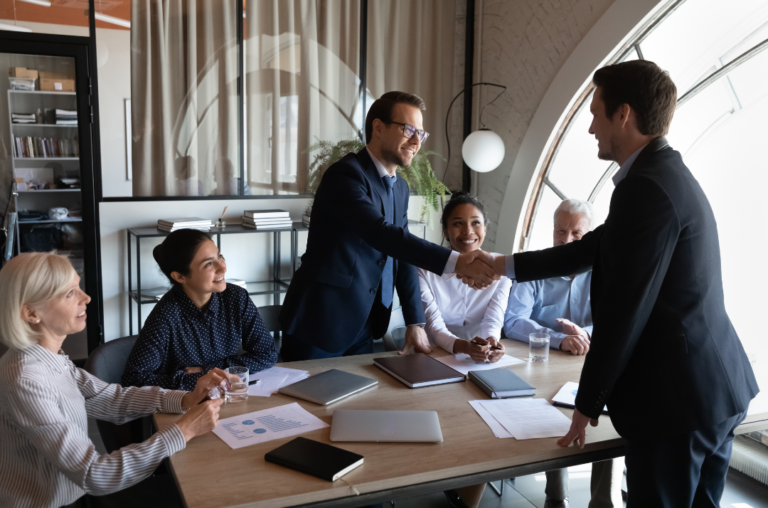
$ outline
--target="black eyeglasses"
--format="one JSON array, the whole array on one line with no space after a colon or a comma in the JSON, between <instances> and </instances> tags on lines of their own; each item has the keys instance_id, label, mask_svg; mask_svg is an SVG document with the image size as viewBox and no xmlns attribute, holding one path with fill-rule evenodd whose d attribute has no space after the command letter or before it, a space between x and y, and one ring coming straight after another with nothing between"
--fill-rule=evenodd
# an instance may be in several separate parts
<instances>
[{"instance_id":1,"label":"black eyeglasses","mask_svg":"<svg viewBox=\"0 0 768 508\"><path fill-rule=\"evenodd\" d=\"M403 133L406 137L410 139L416 134L422 144L428 139L429 133L421 129L417 129L415 126L408 124L397 122L392 121L391 124L395 124L403 126Z\"/></svg>"}]
</instances>

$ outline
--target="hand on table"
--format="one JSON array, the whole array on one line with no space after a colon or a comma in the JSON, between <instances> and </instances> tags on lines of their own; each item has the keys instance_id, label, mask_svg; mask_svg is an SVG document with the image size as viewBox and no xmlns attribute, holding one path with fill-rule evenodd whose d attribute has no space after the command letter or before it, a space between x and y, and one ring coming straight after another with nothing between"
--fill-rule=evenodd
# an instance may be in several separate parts
<instances>
[{"instance_id":1,"label":"hand on table","mask_svg":"<svg viewBox=\"0 0 768 508\"><path fill-rule=\"evenodd\" d=\"M214 429L219 419L219 415L220 407L223 403L223 398L205 401L203 404L196 405L181 417L176 424L182 432L188 443L192 438L206 433Z\"/></svg>"},{"instance_id":2,"label":"hand on table","mask_svg":"<svg viewBox=\"0 0 768 508\"><path fill-rule=\"evenodd\" d=\"M188 392L182 399L182 407L188 409L197 406L207 395L210 389L220 385L228 376L222 369L214 368L198 379L195 388L192 392Z\"/></svg>"},{"instance_id":3,"label":"hand on table","mask_svg":"<svg viewBox=\"0 0 768 508\"><path fill-rule=\"evenodd\" d=\"M579 335L585 338L589 341L591 338L587 331L565 318L559 318L555 320L563 327L562 332L568 335Z\"/></svg>"},{"instance_id":4,"label":"hand on table","mask_svg":"<svg viewBox=\"0 0 768 508\"><path fill-rule=\"evenodd\" d=\"M455 269L456 276L461 279L466 284L476 289L483 289L489 286L495 280L501 278L493 267L494 261L494 257L490 254L481 250L476 250L469 252L461 253L457 261Z\"/></svg>"},{"instance_id":5,"label":"hand on table","mask_svg":"<svg viewBox=\"0 0 768 508\"><path fill-rule=\"evenodd\" d=\"M407 354L409 351L412 345L415 353L431 353L432 351L425 331L420 325L411 325L407 326L404 346L402 351L398 351L399 355Z\"/></svg>"},{"instance_id":6,"label":"hand on table","mask_svg":"<svg viewBox=\"0 0 768 508\"><path fill-rule=\"evenodd\" d=\"M590 344L590 340L580 335L567 335L562 341L560 345L560 350L569 352L573 355L585 355L589 350Z\"/></svg>"},{"instance_id":7,"label":"hand on table","mask_svg":"<svg viewBox=\"0 0 768 508\"><path fill-rule=\"evenodd\" d=\"M592 419L580 413L578 409L574 409L572 424L567 434L558 440L557 445L564 447L568 447L573 442L582 449L584 448L586 436L586 427L588 423L595 428L598 424L598 419Z\"/></svg>"},{"instance_id":8,"label":"hand on table","mask_svg":"<svg viewBox=\"0 0 768 508\"><path fill-rule=\"evenodd\" d=\"M488 360L491 346L487 341L479 337L475 337L471 342L466 340L458 339L454 342L454 353L463 353L468 355L477 363L484 363Z\"/></svg>"}]
</instances>

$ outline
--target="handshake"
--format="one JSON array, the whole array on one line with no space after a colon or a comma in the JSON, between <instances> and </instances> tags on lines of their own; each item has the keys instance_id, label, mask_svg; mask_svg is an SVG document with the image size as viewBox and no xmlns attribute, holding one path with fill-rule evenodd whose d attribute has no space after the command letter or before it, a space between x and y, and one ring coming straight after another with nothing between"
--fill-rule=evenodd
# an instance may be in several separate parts
<instances>
[{"instance_id":1,"label":"handshake","mask_svg":"<svg viewBox=\"0 0 768 508\"><path fill-rule=\"evenodd\" d=\"M501 276L505 274L505 260L504 256L495 256L480 249L460 254L456 264L455 271L456 277L460 279L466 284L474 289L484 289L490 285L494 280L499 280Z\"/></svg>"}]
</instances>

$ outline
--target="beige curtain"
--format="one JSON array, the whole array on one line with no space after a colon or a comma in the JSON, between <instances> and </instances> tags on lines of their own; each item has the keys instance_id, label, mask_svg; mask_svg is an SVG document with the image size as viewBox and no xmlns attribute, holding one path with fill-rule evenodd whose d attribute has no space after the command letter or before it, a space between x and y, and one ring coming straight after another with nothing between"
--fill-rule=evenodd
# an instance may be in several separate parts
<instances>
[{"instance_id":1,"label":"beige curtain","mask_svg":"<svg viewBox=\"0 0 768 508\"><path fill-rule=\"evenodd\" d=\"M133 196L172 196L226 194L236 194L239 170L237 97L238 57L236 4L230 1L212 0L132 0L131 61L133 190Z\"/></svg>"},{"instance_id":2,"label":"beige curtain","mask_svg":"<svg viewBox=\"0 0 768 508\"><path fill-rule=\"evenodd\" d=\"M245 28L246 171L248 183L254 194L302 194L306 192L308 168L312 156L306 148L320 141L334 142L357 137L363 114L360 110L359 51L359 0L260 0L247 2Z\"/></svg>"},{"instance_id":3,"label":"beige curtain","mask_svg":"<svg viewBox=\"0 0 768 508\"><path fill-rule=\"evenodd\" d=\"M376 99L386 92L395 90L413 93L424 99L427 109L424 113L424 127L431 135L421 150L435 151L447 158L447 147L445 139L445 124L447 109L454 95L462 88L461 77L455 71L456 45L456 3L452 0L377 0L368 2L368 38L367 87ZM430 161L439 179L443 174L445 163L440 157L431 157ZM456 141L452 135L453 159L460 156L460 138ZM451 116L461 118L461 106L458 101Z\"/></svg>"}]
</instances>

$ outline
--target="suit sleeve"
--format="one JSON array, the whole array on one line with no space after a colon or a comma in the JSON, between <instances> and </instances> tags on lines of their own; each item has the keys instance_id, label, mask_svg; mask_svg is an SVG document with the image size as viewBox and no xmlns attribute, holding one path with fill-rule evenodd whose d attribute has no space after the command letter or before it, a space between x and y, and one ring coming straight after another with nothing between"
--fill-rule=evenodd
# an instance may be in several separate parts
<instances>
[{"instance_id":1,"label":"suit sleeve","mask_svg":"<svg viewBox=\"0 0 768 508\"><path fill-rule=\"evenodd\" d=\"M406 325L425 324L426 320L423 307L421 300L419 280L416 267L410 264L402 261L398 263L395 285L401 303L404 319ZM403 229L409 234L407 224ZM406 205L406 214L407 212L407 203Z\"/></svg>"},{"instance_id":2,"label":"suit sleeve","mask_svg":"<svg viewBox=\"0 0 768 508\"><path fill-rule=\"evenodd\" d=\"M604 224L588 233L579 241L564 245L536 251L514 254L514 278L519 282L525 282L572 275L586 272L592 268L597 248L598 242L603 231Z\"/></svg>"},{"instance_id":3,"label":"suit sleeve","mask_svg":"<svg viewBox=\"0 0 768 508\"><path fill-rule=\"evenodd\" d=\"M624 370L644 329L655 303L675 249L681 227L672 202L662 188L646 177L625 178L616 188L611 200L610 210L601 241L606 254L601 260L601 277L604 282L597 307L593 309L593 330L590 348L585 360L575 405L581 413L591 418L598 418L617 380Z\"/></svg>"},{"instance_id":4,"label":"suit sleeve","mask_svg":"<svg viewBox=\"0 0 768 508\"><path fill-rule=\"evenodd\" d=\"M397 260L408 263L432 272L441 275L450 256L450 250L412 235L405 229L386 222L385 217L368 195L368 189L365 178L361 171L355 169L349 161L342 160L332 166L324 175L318 193L329 194L330 200L338 204L334 208L339 222L356 233L369 245L380 252Z\"/></svg>"}]
</instances>

